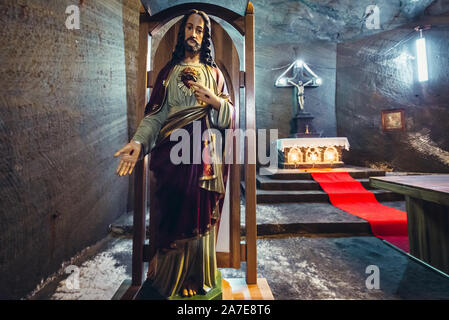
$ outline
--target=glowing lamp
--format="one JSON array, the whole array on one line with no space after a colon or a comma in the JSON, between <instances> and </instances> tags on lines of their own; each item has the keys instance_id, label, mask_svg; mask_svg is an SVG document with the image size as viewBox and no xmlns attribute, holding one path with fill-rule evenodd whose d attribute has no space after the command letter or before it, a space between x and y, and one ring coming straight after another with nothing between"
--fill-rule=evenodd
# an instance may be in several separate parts
<instances>
[{"instance_id":1,"label":"glowing lamp","mask_svg":"<svg viewBox=\"0 0 449 320\"><path fill-rule=\"evenodd\" d=\"M418 79L421 83L428 80L428 70L427 59L426 44L426 40L422 35L422 31L420 28L420 36L418 40L417 38L416 45L417 54L418 74Z\"/></svg>"},{"instance_id":2,"label":"glowing lamp","mask_svg":"<svg viewBox=\"0 0 449 320\"><path fill-rule=\"evenodd\" d=\"M287 85L287 79L285 78L281 78L280 80L279 78L278 85Z\"/></svg>"},{"instance_id":3,"label":"glowing lamp","mask_svg":"<svg viewBox=\"0 0 449 320\"><path fill-rule=\"evenodd\" d=\"M288 154L288 158L287 159L288 163L292 164L296 164L302 162L302 157L301 153L298 149L294 148L292 148Z\"/></svg>"},{"instance_id":4,"label":"glowing lamp","mask_svg":"<svg viewBox=\"0 0 449 320\"><path fill-rule=\"evenodd\" d=\"M307 153L306 154L306 162L311 163L315 163L319 161L320 157L320 156L317 149L315 148L309 148Z\"/></svg>"},{"instance_id":5,"label":"glowing lamp","mask_svg":"<svg viewBox=\"0 0 449 320\"><path fill-rule=\"evenodd\" d=\"M330 147L326 149L324 153L324 158L325 162L329 162L332 163L338 159L338 154L337 150L333 147Z\"/></svg>"}]
</instances>

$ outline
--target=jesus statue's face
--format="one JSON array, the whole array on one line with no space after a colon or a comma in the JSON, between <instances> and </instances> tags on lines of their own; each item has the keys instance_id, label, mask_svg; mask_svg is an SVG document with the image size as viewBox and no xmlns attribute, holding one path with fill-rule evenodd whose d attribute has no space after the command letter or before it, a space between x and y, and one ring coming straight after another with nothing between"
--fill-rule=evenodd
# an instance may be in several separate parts
<instances>
[{"instance_id":1,"label":"jesus statue's face","mask_svg":"<svg viewBox=\"0 0 449 320\"><path fill-rule=\"evenodd\" d=\"M202 17L198 14L191 14L187 20L185 28L185 47L187 51L194 52L199 52L201 48L203 38L204 30L204 22Z\"/></svg>"}]
</instances>

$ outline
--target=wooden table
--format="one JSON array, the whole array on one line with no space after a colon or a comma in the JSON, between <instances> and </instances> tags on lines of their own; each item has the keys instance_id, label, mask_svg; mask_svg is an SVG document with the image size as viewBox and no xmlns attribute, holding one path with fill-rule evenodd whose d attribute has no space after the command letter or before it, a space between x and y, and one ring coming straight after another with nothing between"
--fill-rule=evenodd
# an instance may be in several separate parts
<instances>
[{"instance_id":1,"label":"wooden table","mask_svg":"<svg viewBox=\"0 0 449 320\"><path fill-rule=\"evenodd\" d=\"M449 274L449 174L435 174L433 175L419 175L376 177L370 177L370 183L373 187L393 191L404 195L406 200L406 206L409 238L410 254L444 272Z\"/></svg>"}]
</instances>

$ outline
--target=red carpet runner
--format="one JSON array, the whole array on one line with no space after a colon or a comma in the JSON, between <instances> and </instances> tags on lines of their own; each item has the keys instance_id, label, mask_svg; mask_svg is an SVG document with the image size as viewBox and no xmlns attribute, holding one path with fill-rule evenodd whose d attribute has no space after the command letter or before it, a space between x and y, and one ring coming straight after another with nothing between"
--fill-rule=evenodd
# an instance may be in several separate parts
<instances>
[{"instance_id":1,"label":"red carpet runner","mask_svg":"<svg viewBox=\"0 0 449 320\"><path fill-rule=\"evenodd\" d=\"M407 223L406 212L382 205L376 199L373 193L365 189L360 182L352 178L348 172L311 172L313 179L318 182L324 191L329 195L330 201L334 206L351 214L366 220L370 223L373 234L377 237L387 241L407 252L409 251Z\"/></svg>"}]
</instances>

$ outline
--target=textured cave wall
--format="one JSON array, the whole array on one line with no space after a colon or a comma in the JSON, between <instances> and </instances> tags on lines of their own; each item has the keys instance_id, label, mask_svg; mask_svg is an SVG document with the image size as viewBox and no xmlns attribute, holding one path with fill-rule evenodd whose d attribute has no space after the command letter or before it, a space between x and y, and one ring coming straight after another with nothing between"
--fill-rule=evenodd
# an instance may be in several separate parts
<instances>
[{"instance_id":1,"label":"textured cave wall","mask_svg":"<svg viewBox=\"0 0 449 320\"><path fill-rule=\"evenodd\" d=\"M426 17L420 21L358 41L339 44L337 52L337 89L336 100L337 128L339 136L347 136L352 148L345 156L345 162L362 165L375 165L397 170L423 172L449 172L449 54L449 14L437 17ZM426 38L429 69L429 81L420 84L417 79L417 74L415 42L417 35L412 28L419 24L432 24L432 29L424 32ZM400 108L405 110L405 130L398 132L383 132L381 122L381 110Z\"/></svg>"},{"instance_id":2,"label":"textured cave wall","mask_svg":"<svg viewBox=\"0 0 449 320\"><path fill-rule=\"evenodd\" d=\"M255 80L256 102L256 124L258 129L278 129L279 138L289 137L292 132L296 132L296 126L291 122L297 111L295 93L293 88L276 88L273 83L295 59L301 59L308 64L315 73L323 79L323 84L317 88L305 88L305 109L315 116L313 123L316 130L322 132L322 136L336 136L335 97L336 57L336 43L327 39L322 39L316 34L312 37L311 32L306 31L308 23L303 21L304 10L314 11L308 4L295 1L288 1L276 2L265 0L258 0L254 2L255 14Z\"/></svg>"},{"instance_id":3,"label":"textured cave wall","mask_svg":"<svg viewBox=\"0 0 449 320\"><path fill-rule=\"evenodd\" d=\"M127 210L128 179L115 176L117 161L112 154L127 142L134 125L139 13L139 1L109 0L86 1L54 0L40 0L28 1L5 0L0 2L0 69L0 154L0 224L0 299L22 297L34 289L39 282L60 268L61 263L106 235L108 224ZM66 7L76 3L80 8L80 30L68 30L65 25Z\"/></svg>"},{"instance_id":4,"label":"textured cave wall","mask_svg":"<svg viewBox=\"0 0 449 320\"><path fill-rule=\"evenodd\" d=\"M336 136L335 97L336 59L336 44L328 42L310 42L306 44L290 43L287 38L285 43L272 44L268 42L256 41L255 73L257 126L258 129L271 129L275 128L279 130L279 138L289 137L292 132L296 132L296 127L291 121L297 112L295 92L292 87L286 88L276 88L273 83L291 63L299 58L306 62L317 75L323 79L323 84L316 88L305 88L305 110L311 113L315 118L313 122L314 128L325 136Z\"/></svg>"},{"instance_id":5,"label":"textured cave wall","mask_svg":"<svg viewBox=\"0 0 449 320\"><path fill-rule=\"evenodd\" d=\"M360 39L394 29L418 18L427 9L429 14L438 15L448 10L448 0L427 0L423 1L403 0L361 0L357 1L349 0L288 0L282 1L254 0L255 18L256 44L256 67L255 71L257 128L278 128L280 137L288 137L292 128L290 121L295 114L293 88L274 88L274 81L283 71L283 67L300 58L310 65L316 74L323 78L323 85L317 88L305 88L305 109L315 115L314 126L324 136L339 136L337 129L335 93L342 87L336 85L337 43ZM366 7L375 3L380 8L380 29L368 29L365 24L367 18ZM347 92L340 92L339 97L343 98ZM358 42L363 45L364 41Z\"/></svg>"}]
</instances>

